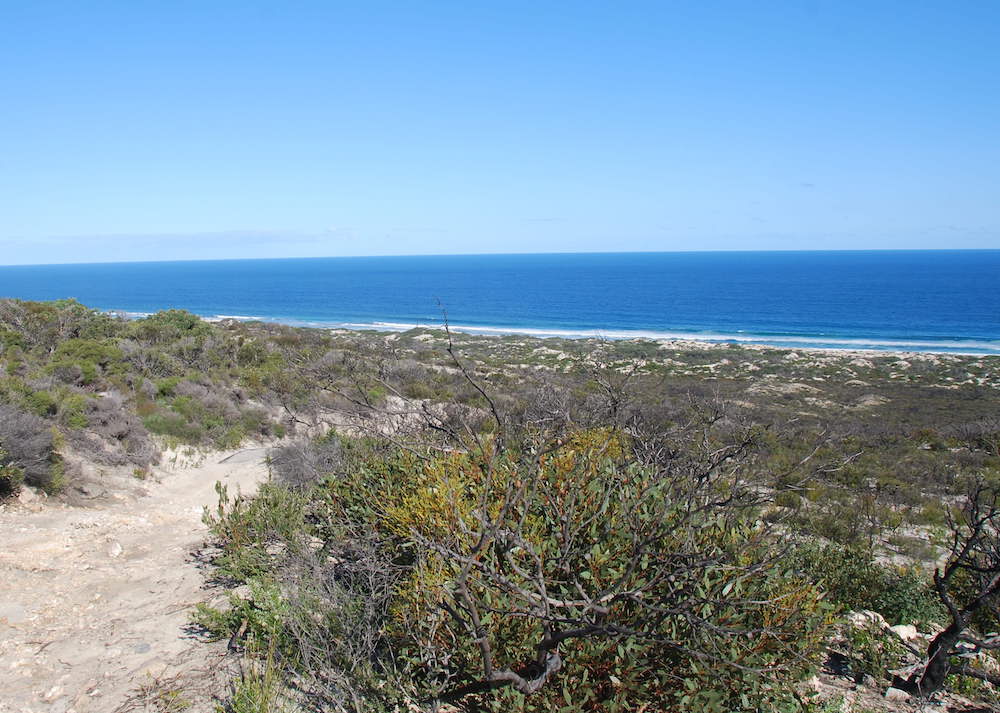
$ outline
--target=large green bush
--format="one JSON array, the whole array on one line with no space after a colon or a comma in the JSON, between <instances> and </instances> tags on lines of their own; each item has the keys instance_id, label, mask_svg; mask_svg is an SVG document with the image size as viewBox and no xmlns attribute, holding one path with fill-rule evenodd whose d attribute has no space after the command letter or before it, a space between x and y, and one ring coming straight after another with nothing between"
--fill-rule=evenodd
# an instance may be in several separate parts
<instances>
[{"instance_id":1,"label":"large green bush","mask_svg":"<svg viewBox=\"0 0 1000 713\"><path fill-rule=\"evenodd\" d=\"M404 693L417 700L441 698L492 710L685 710L718 711L797 710L794 684L815 665L829 617L818 591L804 579L774 565L775 545L749 508L734 507L717 496L737 483L690 479L636 461L619 436L608 430L580 432L540 459L484 453L454 454L423 460L406 452L344 447L352 461L336 477L297 495L270 485L255 501L224 504L210 521L224 549L219 564L225 575L250 584L250 600L237 603L235 617L202 610L201 620L217 631L249 621L260 622L253 636L279 640L278 650L296 652L303 621L357 620L358 611L379 610L382 615L368 617L364 636L378 641L364 665L365 676L382 676L384 705ZM371 582L373 570L392 577L385 600L356 582ZM321 675L294 653L284 662L298 676ZM535 691L490 676L506 670L534 683ZM347 645L338 635L321 636L311 627L310 642L320 638L343 654ZM544 675L537 669L540 652L560 664ZM371 693L369 678L357 683ZM346 659L329 653L323 661ZM302 613L304 601L316 609Z\"/></svg>"}]
</instances>

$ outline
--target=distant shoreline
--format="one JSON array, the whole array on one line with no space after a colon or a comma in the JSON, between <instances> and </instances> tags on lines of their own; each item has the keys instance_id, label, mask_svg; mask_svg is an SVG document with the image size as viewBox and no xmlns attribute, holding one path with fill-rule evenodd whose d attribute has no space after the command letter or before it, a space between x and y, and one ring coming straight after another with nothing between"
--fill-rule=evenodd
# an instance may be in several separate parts
<instances>
[{"instance_id":1,"label":"distant shoreline","mask_svg":"<svg viewBox=\"0 0 1000 713\"><path fill-rule=\"evenodd\" d=\"M558 328L494 326L448 324L451 331L467 335L487 337L522 337L534 339L603 340L621 341L638 340L692 348L727 348L733 346L755 349L771 349L783 351L808 351L812 353L829 352L844 355L854 352L867 355L877 354L887 356L920 354L977 357L1000 357L1000 343L994 351L969 351L957 346L953 348L943 347L935 349L935 344L929 341L850 338L797 337L793 335L764 335L746 334L732 335L632 330L575 330ZM346 322L325 322L242 315L197 315L207 322L216 323L228 321L269 323L300 328L355 332L404 332L413 329L444 330L444 323L408 323L379 321L368 323ZM130 317L139 318L150 313L122 312ZM949 341L956 343L970 341L956 338Z\"/></svg>"}]
</instances>

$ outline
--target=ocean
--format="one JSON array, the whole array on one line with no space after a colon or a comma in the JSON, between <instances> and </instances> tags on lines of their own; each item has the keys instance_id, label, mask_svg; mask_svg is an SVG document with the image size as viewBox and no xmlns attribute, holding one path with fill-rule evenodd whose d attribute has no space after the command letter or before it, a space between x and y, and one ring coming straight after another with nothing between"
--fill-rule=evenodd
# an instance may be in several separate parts
<instances>
[{"instance_id":1,"label":"ocean","mask_svg":"<svg viewBox=\"0 0 1000 713\"><path fill-rule=\"evenodd\" d=\"M969 251L868 251L710 252L425 256L0 266L0 296L42 300L73 297L91 307L139 315L176 307L210 318L257 319L306 326L403 330L416 325L441 326L444 312L455 330L486 334L527 333L541 336L682 339L784 346L1000 354L1000 250Z\"/></svg>"}]
</instances>

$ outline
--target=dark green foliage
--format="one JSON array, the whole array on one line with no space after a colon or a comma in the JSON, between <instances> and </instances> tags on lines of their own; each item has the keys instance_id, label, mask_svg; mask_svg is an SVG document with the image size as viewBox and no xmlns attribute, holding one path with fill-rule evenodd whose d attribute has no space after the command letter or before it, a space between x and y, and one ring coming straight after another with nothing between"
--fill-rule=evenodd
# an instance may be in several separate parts
<instances>
[{"instance_id":1,"label":"dark green foliage","mask_svg":"<svg viewBox=\"0 0 1000 713\"><path fill-rule=\"evenodd\" d=\"M154 344L174 342L184 337L204 337L211 332L211 327L197 316L183 310L172 309L159 312L143 319L137 320L130 325L130 331L137 339Z\"/></svg>"},{"instance_id":2,"label":"dark green foliage","mask_svg":"<svg viewBox=\"0 0 1000 713\"><path fill-rule=\"evenodd\" d=\"M157 395L165 397L171 397L175 395L175 391L178 385L182 381L181 377L174 376L162 379L156 383Z\"/></svg>"},{"instance_id":3,"label":"dark green foliage","mask_svg":"<svg viewBox=\"0 0 1000 713\"><path fill-rule=\"evenodd\" d=\"M59 402L55 396L49 391L41 390L29 394L24 398L25 405L31 412L39 416L46 417L50 417L55 415L59 409Z\"/></svg>"},{"instance_id":4,"label":"dark green foliage","mask_svg":"<svg viewBox=\"0 0 1000 713\"><path fill-rule=\"evenodd\" d=\"M897 568L875 562L870 554L860 549L808 543L799 545L791 551L789 564L804 573L827 593L828 600L847 610L873 610L883 615L890 624L926 623L943 621L945 613L937 596L931 587L928 573L912 568Z\"/></svg>"}]
</instances>

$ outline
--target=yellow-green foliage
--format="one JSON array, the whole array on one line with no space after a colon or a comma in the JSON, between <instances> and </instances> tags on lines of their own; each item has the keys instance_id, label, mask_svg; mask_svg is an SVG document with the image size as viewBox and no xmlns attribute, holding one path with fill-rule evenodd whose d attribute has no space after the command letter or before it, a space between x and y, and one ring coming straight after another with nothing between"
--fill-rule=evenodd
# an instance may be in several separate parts
<instances>
[{"instance_id":1,"label":"yellow-green foliage","mask_svg":"<svg viewBox=\"0 0 1000 713\"><path fill-rule=\"evenodd\" d=\"M536 574L544 580L548 596L558 600L578 599L580 586L593 598L605 591L638 591L671 607L683 587L700 602L694 615L665 616L650 629L643 612L626 596L615 600L606 616L624 631L643 631L646 635L606 635L568 639L562 646L563 670L539 692L527 697L508 688L495 691L488 703L500 710L631 710L643 705L709 711L756 710L762 701L790 700L791 682L806 672L815 660L830 619L815 587L766 565L772 551L753 518L708 510L691 520L688 500L669 501L685 491L677 483L630 459L627 440L614 430L598 429L574 434L545 455L452 453L424 462L404 456L329 485L332 507L351 518L362 512L369 526L398 547L398 559L411 562L408 576L401 581L391 612L392 637L418 680L426 680L429 694L442 679L452 688L481 675L481 653L475 641L446 609L463 566L473 562L467 585L484 608L481 618L498 668L518 669L534 659L541 630L536 610L516 589L530 590ZM484 536L484 522L501 523L499 530L519 539L515 547L494 533ZM674 558L697 555L705 559L706 567L690 569ZM653 545L633 560L636 538L646 538ZM746 634L722 635L699 622ZM662 576L671 567L677 572L668 579ZM483 536L497 539L479 547ZM701 655L714 649L717 659Z\"/></svg>"}]
</instances>

